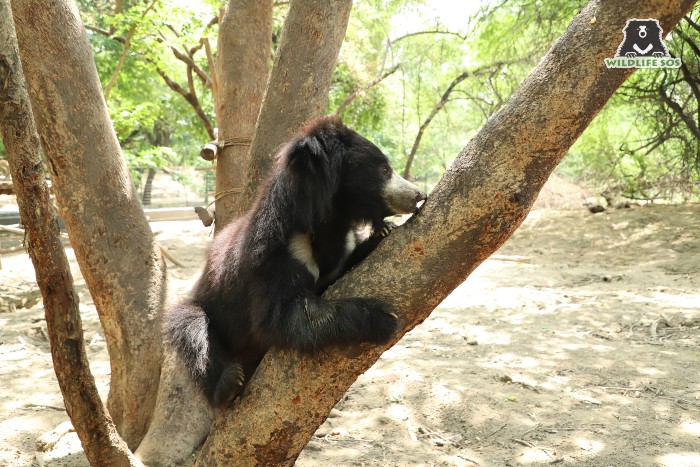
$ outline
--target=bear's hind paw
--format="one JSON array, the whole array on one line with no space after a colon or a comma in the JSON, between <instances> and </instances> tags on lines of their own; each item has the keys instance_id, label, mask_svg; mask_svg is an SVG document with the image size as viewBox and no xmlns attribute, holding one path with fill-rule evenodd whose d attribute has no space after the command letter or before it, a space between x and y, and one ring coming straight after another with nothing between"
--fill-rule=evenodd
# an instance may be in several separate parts
<instances>
[{"instance_id":1,"label":"bear's hind paw","mask_svg":"<svg viewBox=\"0 0 700 467\"><path fill-rule=\"evenodd\" d=\"M222 406L230 404L243 390L245 382L245 376L243 368L241 365L236 363L226 368L221 375L215 389L213 400L214 406Z\"/></svg>"}]
</instances>

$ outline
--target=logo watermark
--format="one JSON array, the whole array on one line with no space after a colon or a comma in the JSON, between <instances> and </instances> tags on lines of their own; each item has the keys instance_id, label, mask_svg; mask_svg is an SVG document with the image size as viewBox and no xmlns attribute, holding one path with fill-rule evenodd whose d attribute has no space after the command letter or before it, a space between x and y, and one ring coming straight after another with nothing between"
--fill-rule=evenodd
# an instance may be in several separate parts
<instances>
[{"instance_id":1,"label":"logo watermark","mask_svg":"<svg viewBox=\"0 0 700 467\"><path fill-rule=\"evenodd\" d=\"M614 58L605 58L604 62L607 68L677 68L681 66L680 58L672 57L662 39L662 29L657 19L629 19L623 29L623 40L618 48Z\"/></svg>"}]
</instances>

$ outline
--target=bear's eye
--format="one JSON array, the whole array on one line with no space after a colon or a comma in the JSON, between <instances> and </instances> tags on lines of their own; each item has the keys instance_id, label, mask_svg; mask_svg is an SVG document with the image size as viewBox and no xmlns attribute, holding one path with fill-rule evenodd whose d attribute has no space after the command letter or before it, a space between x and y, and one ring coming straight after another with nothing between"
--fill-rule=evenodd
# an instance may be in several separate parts
<instances>
[{"instance_id":1,"label":"bear's eye","mask_svg":"<svg viewBox=\"0 0 700 467\"><path fill-rule=\"evenodd\" d=\"M382 175L387 176L391 173L391 169L389 165L387 164L383 164L380 168Z\"/></svg>"}]
</instances>

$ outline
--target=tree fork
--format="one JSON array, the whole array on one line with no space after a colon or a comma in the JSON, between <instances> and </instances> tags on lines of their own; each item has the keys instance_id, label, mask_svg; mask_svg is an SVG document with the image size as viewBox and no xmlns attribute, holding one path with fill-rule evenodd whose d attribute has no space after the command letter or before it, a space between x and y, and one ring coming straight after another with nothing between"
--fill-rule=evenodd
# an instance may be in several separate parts
<instances>
[{"instance_id":1,"label":"tree fork","mask_svg":"<svg viewBox=\"0 0 700 467\"><path fill-rule=\"evenodd\" d=\"M525 218L540 189L566 152L632 70L607 70L602 60L614 53L622 38L622 30L628 17L658 18L665 31L671 29L694 4L694 0L671 1L593 0L576 16L567 30L499 112L492 117L462 152L446 173L419 214L389 236L369 258L335 284L327 293L328 298L371 296L388 300L399 311L402 329L391 344L382 347L328 350L314 357L303 357L296 353L273 349L268 353L234 409L219 414L197 461L198 465L229 465L233 459L237 465L292 465L311 436L355 379L375 362L384 350L427 317L433 309L484 260L501 246Z\"/></svg>"},{"instance_id":2,"label":"tree fork","mask_svg":"<svg viewBox=\"0 0 700 467\"><path fill-rule=\"evenodd\" d=\"M326 109L333 71L346 31L353 0L332 0L320 2L315 0L292 0L284 24L280 40L256 125L250 153L245 187L240 199L239 212L245 212L251 205L256 196L258 187L271 167L277 149L297 131L304 122L323 115Z\"/></svg>"},{"instance_id":3,"label":"tree fork","mask_svg":"<svg viewBox=\"0 0 700 467\"><path fill-rule=\"evenodd\" d=\"M78 302L68 261L63 247L57 222L52 209L36 132L17 47L9 0L0 0L0 132L6 148L21 217L27 237L26 245L36 273L37 283L42 294L54 368L70 419L81 441L85 454L92 465L140 465L118 434L115 426L100 398L87 359Z\"/></svg>"}]
</instances>

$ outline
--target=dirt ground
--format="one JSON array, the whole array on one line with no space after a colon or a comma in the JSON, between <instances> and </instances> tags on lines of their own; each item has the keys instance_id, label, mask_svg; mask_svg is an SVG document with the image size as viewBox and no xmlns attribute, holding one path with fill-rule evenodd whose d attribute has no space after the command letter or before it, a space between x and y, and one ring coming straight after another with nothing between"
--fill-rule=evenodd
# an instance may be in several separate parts
<instances>
[{"instance_id":1,"label":"dirt ground","mask_svg":"<svg viewBox=\"0 0 700 467\"><path fill-rule=\"evenodd\" d=\"M700 466L700 205L640 207L591 214L583 208L573 211L535 210L498 254L526 256L526 262L488 260L421 325L405 337L351 387L301 455L296 465L304 467L367 465L372 466L438 465L443 466L575 465L590 466ZM52 367L40 300L28 257L21 252L2 256L0 275L0 465L87 465L74 433L66 434L53 449L48 442L36 453L36 438L67 419ZM185 267L171 267L172 287L182 295L196 278L210 233L197 222L153 223L158 239ZM106 349L93 303L75 266L89 357L101 394L106 397L109 373ZM19 243L19 239L1 234L0 249Z\"/></svg>"}]
</instances>

